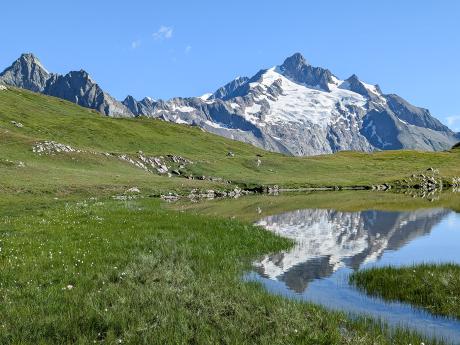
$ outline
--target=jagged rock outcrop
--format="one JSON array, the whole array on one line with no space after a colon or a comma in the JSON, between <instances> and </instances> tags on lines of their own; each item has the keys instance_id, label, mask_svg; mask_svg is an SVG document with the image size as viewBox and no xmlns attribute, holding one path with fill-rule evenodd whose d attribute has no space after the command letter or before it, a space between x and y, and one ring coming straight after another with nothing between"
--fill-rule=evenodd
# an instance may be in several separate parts
<instances>
[{"instance_id":1,"label":"jagged rock outcrop","mask_svg":"<svg viewBox=\"0 0 460 345\"><path fill-rule=\"evenodd\" d=\"M325 91L330 91L329 84L334 83L333 75L329 70L319 67L314 67L309 64L300 53L297 53L286 59L280 67L280 70L284 76L293 80L294 82L307 85L315 88L319 88Z\"/></svg>"},{"instance_id":2,"label":"jagged rock outcrop","mask_svg":"<svg viewBox=\"0 0 460 345\"><path fill-rule=\"evenodd\" d=\"M176 98L165 101L146 98L139 101L130 95L121 103L102 90L84 71L71 72L63 76L49 74L32 54L25 54L0 75L0 82L10 85L24 88L69 100L83 106L94 109L108 116L146 116L176 123L198 126L212 133L251 144L272 151L301 156L331 153L343 150L370 151L395 149L442 150L449 149L460 140L460 134L453 132L432 116L428 110L416 107L396 95L383 93L377 85L367 84L354 75L345 80L340 79L327 69L311 66L301 54L297 53L283 61L282 65L258 71L252 78L243 77L237 78L206 97Z\"/></svg>"},{"instance_id":3,"label":"jagged rock outcrop","mask_svg":"<svg viewBox=\"0 0 460 345\"><path fill-rule=\"evenodd\" d=\"M30 90L36 92L43 92L47 81L52 75L46 70L38 59L32 53L27 53L21 55L12 65L0 73L0 83Z\"/></svg>"},{"instance_id":4,"label":"jagged rock outcrop","mask_svg":"<svg viewBox=\"0 0 460 345\"><path fill-rule=\"evenodd\" d=\"M131 117L132 113L125 106L103 91L98 84L94 82L86 71L81 70L79 71L72 71L65 75L53 75L47 82L43 93L70 101L82 106L96 110L106 115Z\"/></svg>"},{"instance_id":5,"label":"jagged rock outcrop","mask_svg":"<svg viewBox=\"0 0 460 345\"><path fill-rule=\"evenodd\" d=\"M211 95L209 99L219 99L226 100L231 95L241 86L247 83L249 79L250 78L244 77L237 77L237 78L220 88Z\"/></svg>"},{"instance_id":6,"label":"jagged rock outcrop","mask_svg":"<svg viewBox=\"0 0 460 345\"><path fill-rule=\"evenodd\" d=\"M359 94L365 97L374 101L379 101L379 96L383 94L378 85L373 86L364 83L354 74L353 75L340 84L339 88L348 90Z\"/></svg>"}]
</instances>

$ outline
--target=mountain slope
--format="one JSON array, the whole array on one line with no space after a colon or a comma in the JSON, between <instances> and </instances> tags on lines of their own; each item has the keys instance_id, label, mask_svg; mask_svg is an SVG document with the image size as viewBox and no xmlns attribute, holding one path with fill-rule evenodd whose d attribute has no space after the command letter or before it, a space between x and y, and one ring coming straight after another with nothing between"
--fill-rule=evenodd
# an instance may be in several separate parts
<instances>
[{"instance_id":1,"label":"mountain slope","mask_svg":"<svg viewBox=\"0 0 460 345\"><path fill-rule=\"evenodd\" d=\"M394 149L411 149L434 151L448 149L459 140L459 134L454 133L432 116L428 110L416 107L395 94L384 95L378 86L364 83L355 74L345 80L340 79L327 69L310 65L301 54L297 53L285 60L282 65L259 71L251 78L239 77L207 96L186 98L174 98L167 101L145 98L139 101L130 96L120 103L101 89L85 71L71 72L64 76L51 74L45 70L37 58L30 54L25 54L0 75L0 82L65 99L113 117L127 117L146 116L177 123L198 126L209 132L232 139L245 142L267 150L300 156L308 156L350 150L367 152Z\"/></svg>"},{"instance_id":2,"label":"mountain slope","mask_svg":"<svg viewBox=\"0 0 460 345\"><path fill-rule=\"evenodd\" d=\"M264 151L253 146L204 132L199 128L146 118L114 118L98 116L96 112L65 101L20 89L0 90L0 190L23 192L72 193L81 190L112 191L125 190L134 186L153 193L173 191L187 192L194 188L210 189L219 188L232 188L232 184L228 184L222 181L232 181L243 186L269 186L278 185L284 187L339 186L368 186L402 180L416 173L425 173L428 167L438 168L440 173L449 184L453 177L460 176L460 152L456 150L441 152L389 151L371 153L347 152L311 157L295 157ZM129 162L126 158L139 159L140 150L145 157L167 157L172 154L194 162L184 167L184 174L168 176L149 172ZM46 141L52 141L73 148L73 151L48 154L34 153L34 148ZM188 179L190 175L197 178Z\"/></svg>"}]
</instances>

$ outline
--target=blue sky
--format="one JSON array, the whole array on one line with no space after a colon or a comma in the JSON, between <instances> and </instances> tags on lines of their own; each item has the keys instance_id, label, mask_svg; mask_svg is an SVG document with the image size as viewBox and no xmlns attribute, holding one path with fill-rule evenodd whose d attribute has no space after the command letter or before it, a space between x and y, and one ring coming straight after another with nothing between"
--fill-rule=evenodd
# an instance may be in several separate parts
<instances>
[{"instance_id":1,"label":"blue sky","mask_svg":"<svg viewBox=\"0 0 460 345\"><path fill-rule=\"evenodd\" d=\"M199 95L212 91L239 75L253 76L259 69L282 63L285 58L295 52L301 52L311 64L328 68L340 78L346 78L355 72L363 81L379 84L384 92L398 94L416 105L429 108L433 114L452 127L460 130L460 1L451 0L439 1L410 0L402 1L306 1L296 0L274 1L268 0L196 1L158 1L136 0L125 1L85 0L74 1L50 0L24 1L5 1L2 5L0 70L6 67L23 52L34 52L49 70L61 73L77 69L86 69L105 90L121 100L129 93L138 98L149 96L156 98Z\"/></svg>"}]
</instances>

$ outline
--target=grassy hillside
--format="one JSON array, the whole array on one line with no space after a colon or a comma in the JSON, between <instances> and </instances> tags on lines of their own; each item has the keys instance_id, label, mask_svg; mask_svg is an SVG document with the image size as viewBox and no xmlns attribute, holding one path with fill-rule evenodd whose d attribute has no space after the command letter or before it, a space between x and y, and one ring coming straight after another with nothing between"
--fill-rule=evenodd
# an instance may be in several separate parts
<instances>
[{"instance_id":1,"label":"grassy hillside","mask_svg":"<svg viewBox=\"0 0 460 345\"><path fill-rule=\"evenodd\" d=\"M190 168L191 174L219 177L239 183L262 185L277 184L286 187L313 186L345 186L368 185L398 180L417 172L425 171L429 167L437 167L445 177L460 176L460 152L456 150L439 153L404 151L390 151L371 154L352 152L343 152L333 155L301 158L266 152L246 144L219 137L189 126L172 124L157 120L144 118L132 119L115 119L104 117L95 112L62 100L16 89L0 92L0 189L5 191L65 193L80 191L116 191L135 185L152 192L175 190L189 190L196 187L203 188L218 187L219 183L156 176L112 157L105 157L97 153L135 154L140 150L149 155L177 154L196 162ZM94 153L65 153L52 156L39 156L31 151L35 142L43 140L51 140ZM19 128L10 121L20 122L24 127ZM261 156L261 165L257 167L257 155ZM229 151L235 153L234 157L226 156Z\"/></svg>"}]
</instances>

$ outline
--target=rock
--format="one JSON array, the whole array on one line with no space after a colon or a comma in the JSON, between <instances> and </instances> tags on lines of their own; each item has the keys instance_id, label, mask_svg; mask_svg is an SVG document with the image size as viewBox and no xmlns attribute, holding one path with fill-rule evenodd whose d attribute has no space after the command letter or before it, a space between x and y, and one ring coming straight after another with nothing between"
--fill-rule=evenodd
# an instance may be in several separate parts
<instances>
[{"instance_id":1,"label":"rock","mask_svg":"<svg viewBox=\"0 0 460 345\"><path fill-rule=\"evenodd\" d=\"M189 164L193 164L193 162L183 157L179 156L171 155L167 155L166 158L162 156L149 156L145 155L142 151L138 151L137 157L131 157L127 155L120 155L119 158L133 165L142 169L153 173L164 174L171 176L170 169L171 167L167 165L171 163L177 164L181 164L180 166L184 168ZM183 174L178 170L174 169L173 173L177 175Z\"/></svg>"},{"instance_id":2,"label":"rock","mask_svg":"<svg viewBox=\"0 0 460 345\"><path fill-rule=\"evenodd\" d=\"M206 196L207 198L212 199L215 197L215 193L214 190L208 190Z\"/></svg>"},{"instance_id":3,"label":"rock","mask_svg":"<svg viewBox=\"0 0 460 345\"><path fill-rule=\"evenodd\" d=\"M68 145L63 144L52 141L45 141L41 142L37 142L32 148L32 151L40 155L44 154L47 155L52 155L58 153L69 153L73 152L78 153L84 152L82 151L74 148Z\"/></svg>"},{"instance_id":4,"label":"rock","mask_svg":"<svg viewBox=\"0 0 460 345\"><path fill-rule=\"evenodd\" d=\"M18 128L22 128L24 127L22 123L14 121L11 121L12 124Z\"/></svg>"},{"instance_id":5,"label":"rock","mask_svg":"<svg viewBox=\"0 0 460 345\"><path fill-rule=\"evenodd\" d=\"M179 164L183 167L188 164L193 164L193 162L192 161L180 156L174 155L167 155L168 158L173 162Z\"/></svg>"},{"instance_id":6,"label":"rock","mask_svg":"<svg viewBox=\"0 0 460 345\"><path fill-rule=\"evenodd\" d=\"M174 202L180 199L180 196L178 194L172 193L167 194L169 195L161 195L160 198L165 201L170 202Z\"/></svg>"},{"instance_id":7,"label":"rock","mask_svg":"<svg viewBox=\"0 0 460 345\"><path fill-rule=\"evenodd\" d=\"M267 192L270 194L278 194L279 192L279 187L278 185L274 185L272 186L268 186L267 188Z\"/></svg>"},{"instance_id":8,"label":"rock","mask_svg":"<svg viewBox=\"0 0 460 345\"><path fill-rule=\"evenodd\" d=\"M125 192L127 193L131 193L135 194L133 193L137 194L141 192L140 191L138 187L133 187L129 189Z\"/></svg>"},{"instance_id":9,"label":"rock","mask_svg":"<svg viewBox=\"0 0 460 345\"><path fill-rule=\"evenodd\" d=\"M226 197L228 195L227 192L223 191L216 191L215 193L216 197Z\"/></svg>"},{"instance_id":10,"label":"rock","mask_svg":"<svg viewBox=\"0 0 460 345\"><path fill-rule=\"evenodd\" d=\"M0 91L6 91L7 89L7 87L3 85L0 84Z\"/></svg>"},{"instance_id":11,"label":"rock","mask_svg":"<svg viewBox=\"0 0 460 345\"><path fill-rule=\"evenodd\" d=\"M137 198L136 197L135 195L116 195L111 197L115 200L122 201L132 200Z\"/></svg>"}]
</instances>

